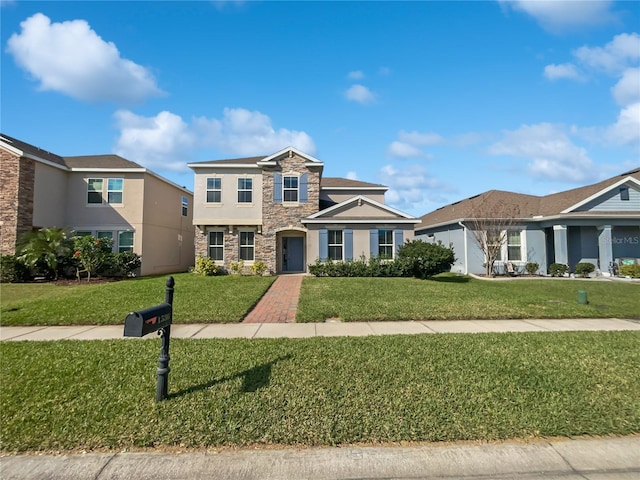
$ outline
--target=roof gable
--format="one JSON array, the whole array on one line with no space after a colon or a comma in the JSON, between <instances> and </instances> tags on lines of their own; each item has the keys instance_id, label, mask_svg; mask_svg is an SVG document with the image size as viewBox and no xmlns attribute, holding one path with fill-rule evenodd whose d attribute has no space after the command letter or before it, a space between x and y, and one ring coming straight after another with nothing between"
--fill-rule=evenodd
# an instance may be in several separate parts
<instances>
[{"instance_id":1,"label":"roof gable","mask_svg":"<svg viewBox=\"0 0 640 480\"><path fill-rule=\"evenodd\" d=\"M325 165L322 162L314 157L299 150L294 147L289 146L273 154L263 158L258 163L258 165L274 165L278 158L285 155L292 157L294 154L304 159L305 159L305 166L317 166L321 167Z\"/></svg>"},{"instance_id":2,"label":"roof gable","mask_svg":"<svg viewBox=\"0 0 640 480\"><path fill-rule=\"evenodd\" d=\"M410 215L361 195L358 195L320 211L303 219L303 223L315 223L331 221L339 221L347 223L353 222L358 223L384 221L392 221L398 223L417 223L420 221Z\"/></svg>"},{"instance_id":3,"label":"roof gable","mask_svg":"<svg viewBox=\"0 0 640 480\"><path fill-rule=\"evenodd\" d=\"M627 176L595 193L579 202L562 211L561 213L569 213L575 211L593 210L599 204L608 200L616 195L620 187L624 185L631 185L637 188L640 187L640 180L631 176Z\"/></svg>"}]
</instances>

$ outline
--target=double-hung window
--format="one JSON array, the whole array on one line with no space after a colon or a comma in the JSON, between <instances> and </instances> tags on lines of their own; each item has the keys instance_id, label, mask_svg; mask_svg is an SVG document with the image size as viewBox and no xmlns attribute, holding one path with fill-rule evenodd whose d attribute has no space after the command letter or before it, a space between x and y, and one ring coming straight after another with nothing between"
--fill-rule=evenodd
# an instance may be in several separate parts
<instances>
[{"instance_id":1,"label":"double-hung window","mask_svg":"<svg viewBox=\"0 0 640 480\"><path fill-rule=\"evenodd\" d=\"M118 252L121 253L127 251L133 251L134 241L134 231L118 231Z\"/></svg>"},{"instance_id":2,"label":"double-hung window","mask_svg":"<svg viewBox=\"0 0 640 480\"><path fill-rule=\"evenodd\" d=\"M213 177L215 178L207 178L206 193L206 203L221 203L221 178Z\"/></svg>"},{"instance_id":3,"label":"double-hung window","mask_svg":"<svg viewBox=\"0 0 640 480\"><path fill-rule=\"evenodd\" d=\"M238 178L238 203L252 203L252 178Z\"/></svg>"},{"instance_id":4,"label":"double-hung window","mask_svg":"<svg viewBox=\"0 0 640 480\"><path fill-rule=\"evenodd\" d=\"M379 258L384 259L393 259L393 230L378 230L378 254Z\"/></svg>"},{"instance_id":5,"label":"double-hung window","mask_svg":"<svg viewBox=\"0 0 640 480\"><path fill-rule=\"evenodd\" d=\"M239 238L240 260L250 261L254 261L255 236L254 232L250 231L239 232Z\"/></svg>"},{"instance_id":6,"label":"double-hung window","mask_svg":"<svg viewBox=\"0 0 640 480\"><path fill-rule=\"evenodd\" d=\"M339 261L343 260L343 230L328 230L328 257L330 260Z\"/></svg>"},{"instance_id":7,"label":"double-hung window","mask_svg":"<svg viewBox=\"0 0 640 480\"><path fill-rule=\"evenodd\" d=\"M182 196L181 200L182 212L182 216L187 216L188 214L188 197L184 196Z\"/></svg>"},{"instance_id":8,"label":"double-hung window","mask_svg":"<svg viewBox=\"0 0 640 480\"><path fill-rule=\"evenodd\" d=\"M296 176L283 176L283 198L284 202L298 202L299 196L299 178Z\"/></svg>"},{"instance_id":9,"label":"double-hung window","mask_svg":"<svg viewBox=\"0 0 640 480\"><path fill-rule=\"evenodd\" d=\"M220 231L213 231L209 233L209 257L214 260L218 261L222 261L224 258L224 232Z\"/></svg>"},{"instance_id":10,"label":"double-hung window","mask_svg":"<svg viewBox=\"0 0 640 480\"><path fill-rule=\"evenodd\" d=\"M509 261L518 261L522 260L521 243L521 231L507 231L507 257Z\"/></svg>"},{"instance_id":11,"label":"double-hung window","mask_svg":"<svg viewBox=\"0 0 640 480\"><path fill-rule=\"evenodd\" d=\"M107 200L109 204L123 204L123 178L109 178L107 184Z\"/></svg>"},{"instance_id":12,"label":"double-hung window","mask_svg":"<svg viewBox=\"0 0 640 480\"><path fill-rule=\"evenodd\" d=\"M87 204L102 204L103 179L93 178L88 178L88 185Z\"/></svg>"}]
</instances>

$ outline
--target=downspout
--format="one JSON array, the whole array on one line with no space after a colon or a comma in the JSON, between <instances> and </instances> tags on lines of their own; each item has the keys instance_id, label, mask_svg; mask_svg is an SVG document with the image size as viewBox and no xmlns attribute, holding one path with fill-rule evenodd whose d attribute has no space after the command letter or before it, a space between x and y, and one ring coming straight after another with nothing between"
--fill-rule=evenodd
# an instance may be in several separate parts
<instances>
[{"instance_id":1,"label":"downspout","mask_svg":"<svg viewBox=\"0 0 640 480\"><path fill-rule=\"evenodd\" d=\"M467 227L463 224L462 220L457 222L463 229L464 241L464 274L468 276L468 255L467 248L468 250L467 241Z\"/></svg>"}]
</instances>

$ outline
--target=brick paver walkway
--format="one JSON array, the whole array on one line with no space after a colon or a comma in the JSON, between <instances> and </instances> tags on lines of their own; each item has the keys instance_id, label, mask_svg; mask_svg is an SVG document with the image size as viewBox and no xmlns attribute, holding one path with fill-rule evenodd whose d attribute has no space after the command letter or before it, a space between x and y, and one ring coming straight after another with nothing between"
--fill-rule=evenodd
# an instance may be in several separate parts
<instances>
[{"instance_id":1,"label":"brick paver walkway","mask_svg":"<svg viewBox=\"0 0 640 480\"><path fill-rule=\"evenodd\" d=\"M279 276L255 307L245 318L242 323L290 323L295 322L296 313L303 276L299 275L287 275L283 276Z\"/></svg>"}]
</instances>

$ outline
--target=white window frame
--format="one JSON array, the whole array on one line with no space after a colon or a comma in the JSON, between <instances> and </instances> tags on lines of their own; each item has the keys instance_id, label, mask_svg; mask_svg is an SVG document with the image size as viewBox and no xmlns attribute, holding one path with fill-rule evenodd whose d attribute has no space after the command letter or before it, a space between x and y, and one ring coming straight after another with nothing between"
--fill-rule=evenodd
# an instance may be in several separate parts
<instances>
[{"instance_id":1,"label":"white window frame","mask_svg":"<svg viewBox=\"0 0 640 480\"><path fill-rule=\"evenodd\" d=\"M216 262L224 262L225 254L224 250L225 244L225 235L224 231L220 230L210 230L207 236L208 243L208 247L207 254L208 252L208 257L212 259ZM222 239L222 244L212 244L212 234L221 235ZM220 259L217 259L211 256L212 249L221 250L222 254Z\"/></svg>"},{"instance_id":2,"label":"white window frame","mask_svg":"<svg viewBox=\"0 0 640 480\"><path fill-rule=\"evenodd\" d=\"M210 204L220 204L222 201L222 177L206 177L206 192L205 203ZM213 199L209 201L210 192L214 198L217 192L219 199L217 200ZM211 179L213 185L211 188L208 184ZM216 183L218 184L216 188Z\"/></svg>"},{"instance_id":3,"label":"white window frame","mask_svg":"<svg viewBox=\"0 0 640 480\"><path fill-rule=\"evenodd\" d=\"M124 188L124 178L107 178L107 204L122 205L124 202L124 196L123 192ZM115 188L111 188L111 181L115 182L120 181L121 187L120 189ZM120 201L111 201L111 194L117 194L120 193Z\"/></svg>"},{"instance_id":4,"label":"white window frame","mask_svg":"<svg viewBox=\"0 0 640 480\"><path fill-rule=\"evenodd\" d=\"M122 230L117 232L118 236L118 244L117 248L119 253L126 251L134 251L135 239L135 232L131 230ZM131 245L126 244L124 246L121 240L123 234L131 234Z\"/></svg>"},{"instance_id":5,"label":"white window frame","mask_svg":"<svg viewBox=\"0 0 640 480\"><path fill-rule=\"evenodd\" d=\"M104 202L103 196L104 180L103 178L87 178L87 205L102 205ZM97 194L100 200L99 202L95 201L90 201L91 194ZM99 182L100 186L99 190L92 188L92 182Z\"/></svg>"},{"instance_id":6,"label":"white window frame","mask_svg":"<svg viewBox=\"0 0 640 480\"><path fill-rule=\"evenodd\" d=\"M285 174L282 178L282 199L283 203L299 203L300 193L299 189L300 187L300 179L299 175L291 174ZM291 180L295 180L295 187L287 186L287 179ZM295 199L287 199L287 193L295 193Z\"/></svg>"},{"instance_id":7,"label":"white window frame","mask_svg":"<svg viewBox=\"0 0 640 480\"><path fill-rule=\"evenodd\" d=\"M253 178L248 176L244 176L242 177L238 177L237 182L237 204L253 204ZM246 200L241 200L241 193L247 194L247 191L250 196L248 201ZM250 182L250 188L246 188L246 183L242 186L245 188L241 188L241 182L246 182Z\"/></svg>"},{"instance_id":8,"label":"white window frame","mask_svg":"<svg viewBox=\"0 0 640 480\"><path fill-rule=\"evenodd\" d=\"M255 230L240 230L238 233L238 259L247 262L255 262ZM242 251L243 253L243 249L251 249L251 258L243 258ZM243 243L243 237L248 236L246 235L250 235L253 243Z\"/></svg>"},{"instance_id":9,"label":"white window frame","mask_svg":"<svg viewBox=\"0 0 640 480\"><path fill-rule=\"evenodd\" d=\"M186 196L182 196L181 199L181 212L184 217L188 216L188 197Z\"/></svg>"},{"instance_id":10,"label":"white window frame","mask_svg":"<svg viewBox=\"0 0 640 480\"><path fill-rule=\"evenodd\" d=\"M334 261L343 261L344 259L345 248L344 247L344 231L341 229L327 229L327 259ZM340 254L339 258L335 255L332 256L332 248L335 250L339 248L340 250ZM336 240L335 235L339 233L340 236L339 243ZM331 237L334 236L334 238Z\"/></svg>"},{"instance_id":11,"label":"white window frame","mask_svg":"<svg viewBox=\"0 0 640 480\"><path fill-rule=\"evenodd\" d=\"M394 236L395 236L393 229L378 229L378 257L381 258L391 260L394 258L395 254ZM381 242L381 238L382 232L385 232L385 237L390 234L391 243L386 243ZM381 251L383 249L390 249L391 253L390 255L382 254Z\"/></svg>"},{"instance_id":12,"label":"white window frame","mask_svg":"<svg viewBox=\"0 0 640 480\"><path fill-rule=\"evenodd\" d=\"M524 261L523 248L523 237L522 230L511 229L506 231L506 237L505 246L503 254L503 258L506 258L506 262L520 262ZM514 248L518 248L520 258L516 259L511 257L510 253L510 249ZM510 234L516 234L517 232L518 236L519 244L510 244Z\"/></svg>"}]
</instances>

